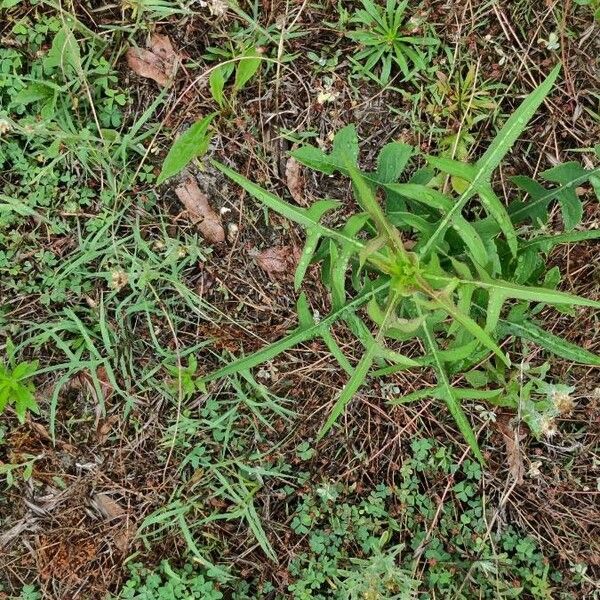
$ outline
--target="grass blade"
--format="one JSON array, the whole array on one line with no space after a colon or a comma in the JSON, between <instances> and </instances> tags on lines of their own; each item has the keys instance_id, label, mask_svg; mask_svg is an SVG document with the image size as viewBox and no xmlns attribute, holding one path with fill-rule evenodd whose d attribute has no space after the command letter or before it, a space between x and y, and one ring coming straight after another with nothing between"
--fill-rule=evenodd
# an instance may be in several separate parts
<instances>
[{"instance_id":1,"label":"grass blade","mask_svg":"<svg viewBox=\"0 0 600 600\"><path fill-rule=\"evenodd\" d=\"M328 418L320 430L317 436L317 440L321 439L326 435L345 409L347 405L364 381L372 365L376 355L378 344L372 343L362 357L338 398Z\"/></svg>"}]
</instances>

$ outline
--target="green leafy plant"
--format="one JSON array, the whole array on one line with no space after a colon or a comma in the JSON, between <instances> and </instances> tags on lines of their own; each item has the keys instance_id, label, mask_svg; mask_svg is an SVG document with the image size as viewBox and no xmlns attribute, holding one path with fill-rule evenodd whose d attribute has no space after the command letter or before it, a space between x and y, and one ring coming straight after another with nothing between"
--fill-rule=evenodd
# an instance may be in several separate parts
<instances>
[{"instance_id":1,"label":"green leafy plant","mask_svg":"<svg viewBox=\"0 0 600 600\"><path fill-rule=\"evenodd\" d=\"M162 183L171 177L179 173L195 158L205 153L210 142L209 126L214 118L215 112L197 121L178 137L171 147L165 159L160 173L157 179L157 185Z\"/></svg>"},{"instance_id":2,"label":"green leafy plant","mask_svg":"<svg viewBox=\"0 0 600 600\"><path fill-rule=\"evenodd\" d=\"M432 169L463 179L468 185L454 198L426 185L436 171L418 172L406 183L396 183L414 150L404 144L392 143L382 149L375 173L361 173L358 168L359 145L354 127L346 127L336 135L330 155L312 146L299 148L293 155L303 164L329 174L338 171L350 177L361 212L350 217L342 227L330 228L320 223L323 216L340 205L332 200L319 200L306 209L285 202L219 162L216 167L268 207L307 229L306 243L295 273L295 286L298 290L311 260L323 262L322 276L331 293L332 313L315 321L304 293L298 300L299 325L289 335L252 355L234 361L205 377L207 382L250 369L307 340L320 336L349 377L318 436L326 435L369 375L381 376L409 368L432 368L437 376L436 393L424 391L443 400L475 455L483 461L477 440L460 402L472 394L482 397L482 390L469 391L453 385L451 375L469 365L494 355L508 367L510 360L502 348L508 328L519 321L503 314L508 301L524 306L544 304L600 308L600 303L547 287L524 285L515 281L519 255L526 242L517 237L514 214L523 219L530 214L527 209L508 211L492 189L491 176L553 86L559 71L558 67L521 104L474 166L442 157L426 157ZM330 330L335 322L343 321L366 349L357 365L352 366L335 341ZM401 343L419 337L427 352L414 358L401 353ZM539 327L536 341L553 352L557 342ZM470 221L462 214L467 204L477 198L487 217L480 218L477 205L472 206ZM388 192L386 215L375 196L377 188ZM375 336L358 310L365 306L369 319L379 327ZM405 244L402 234L411 235L411 250ZM588 355L578 355L586 363ZM559 196L556 188L550 198ZM351 288L347 289L349 271Z\"/></svg>"},{"instance_id":3,"label":"green leafy plant","mask_svg":"<svg viewBox=\"0 0 600 600\"><path fill-rule=\"evenodd\" d=\"M0 361L0 413L4 412L7 406L13 406L18 419L22 423L24 423L28 411L39 414L39 408L34 394L35 388L31 379L38 369L38 361L26 361L16 362L13 354L9 347L8 358L8 364Z\"/></svg>"},{"instance_id":4,"label":"green leafy plant","mask_svg":"<svg viewBox=\"0 0 600 600\"><path fill-rule=\"evenodd\" d=\"M361 48L352 58L358 71L371 76L384 85L390 80L393 65L399 68L405 79L409 79L417 72L426 69L428 60L423 48L436 46L440 43L436 37L418 35L419 23L407 17L408 0L387 0L385 7L370 0L361 0L363 8L352 15L349 22L358 27L347 33L348 37L359 44ZM378 74L374 73L377 68Z\"/></svg>"},{"instance_id":5,"label":"green leafy plant","mask_svg":"<svg viewBox=\"0 0 600 600\"><path fill-rule=\"evenodd\" d=\"M520 417L528 426L533 435L538 439L544 437L550 438L557 433L556 419L571 413L576 404L570 395L575 391L574 387L561 384L550 383L548 373L550 366L547 362L537 367L533 367L526 364L519 369L506 369L503 364L487 365L487 369L476 369L468 371L464 374L467 381L475 388L486 387L490 385L498 386L496 400L490 397L490 401L501 404L519 411Z\"/></svg>"},{"instance_id":6,"label":"green leafy plant","mask_svg":"<svg viewBox=\"0 0 600 600\"><path fill-rule=\"evenodd\" d=\"M231 94L234 95L243 89L259 70L262 60L261 56L256 48L250 48L245 50L239 55L232 55L230 58L227 52L223 52L222 57L230 60L216 67L209 76L209 83L211 94L216 103L222 108L226 105L227 99L225 93L225 86L233 75L234 81ZM218 49L213 49L214 54Z\"/></svg>"},{"instance_id":7,"label":"green leafy plant","mask_svg":"<svg viewBox=\"0 0 600 600\"><path fill-rule=\"evenodd\" d=\"M563 575L552 567L537 542L513 525L505 523L489 532L488 528L489 510L482 493L482 470L477 462L468 460L459 465L448 447L440 447L434 439L416 438L410 442L392 486L378 485L366 493L359 494L355 486L324 482L301 495L290 525L297 539L303 541L303 549L291 559L288 570L293 579L289 589L293 598L300 600L362 598L384 599L443 598L481 598L488 599L530 597L539 600L549 599ZM430 483L452 476L455 482L445 502L440 505ZM437 520L436 528L428 534L428 525L433 519ZM414 572L419 572L418 581L414 580Z\"/></svg>"},{"instance_id":8,"label":"green leafy plant","mask_svg":"<svg viewBox=\"0 0 600 600\"><path fill-rule=\"evenodd\" d=\"M474 130L478 123L494 116L497 106L493 95L501 85L479 80L478 69L474 64L465 69L458 68L453 70L449 75L440 71L437 75L437 82L429 88L431 98L426 107L426 115L432 115L435 123L441 123L444 133L439 142L442 156L464 161L468 159L470 150L475 141ZM463 180L454 177L450 179L456 191L460 193L466 184Z\"/></svg>"},{"instance_id":9,"label":"green leafy plant","mask_svg":"<svg viewBox=\"0 0 600 600\"><path fill-rule=\"evenodd\" d=\"M149 569L138 563L130 565L130 577L124 585L117 597L121 600L186 600L195 598L205 600L220 600L224 595L219 591L218 586L205 571L189 564L179 569L171 567L169 562L165 560L156 569Z\"/></svg>"},{"instance_id":10,"label":"green leafy plant","mask_svg":"<svg viewBox=\"0 0 600 600\"><path fill-rule=\"evenodd\" d=\"M5 476L7 488L13 486L18 479L17 474L22 481L27 481L32 477L34 468L36 461L40 459L40 456L26 454L21 457L21 462L4 463L0 460L0 476Z\"/></svg>"}]
</instances>

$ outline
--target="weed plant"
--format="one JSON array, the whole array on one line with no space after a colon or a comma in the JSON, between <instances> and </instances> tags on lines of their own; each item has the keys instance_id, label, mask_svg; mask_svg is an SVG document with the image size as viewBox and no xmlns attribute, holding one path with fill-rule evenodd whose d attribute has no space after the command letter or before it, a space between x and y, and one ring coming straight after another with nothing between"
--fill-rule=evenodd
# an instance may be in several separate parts
<instances>
[{"instance_id":1,"label":"weed plant","mask_svg":"<svg viewBox=\"0 0 600 600\"><path fill-rule=\"evenodd\" d=\"M336 135L330 155L310 145L293 152L299 162L329 175L337 171L349 177L361 212L350 217L342 227L331 228L322 224L323 217L340 206L335 200L319 200L306 209L289 204L219 162L216 167L269 208L306 228L307 240L295 273L295 288L299 289L311 262L321 262L323 280L331 294L332 313L316 320L303 293L298 300L299 326L285 338L249 356L243 357L205 377L205 383L250 369L309 339L320 336L349 378L317 436L321 439L332 427L370 374L378 378L400 370L430 368L435 372L438 384L404 399L408 401L428 395L444 401L475 456L484 462L477 438L462 407L462 400L475 399L517 408L503 389L464 388L453 384L452 377L492 357L509 368L512 362L503 347L510 335L536 342L547 350L575 362L598 365L600 358L545 331L531 319L544 306L600 308L600 303L557 290L556 274L544 273L543 254L558 243L598 237L598 231L572 232L582 217L582 205L574 189L586 180L597 185L599 170L587 171L576 163L562 164L542 174L543 179L558 184L550 189L524 176L515 178L515 183L529 194L529 202L515 201L507 209L492 188L492 176L554 84L559 72L558 66L522 103L474 165L443 157L426 156L430 169L420 170L405 183L397 183L415 150L406 144L392 143L381 149L376 172L362 173L358 168L359 146L355 128L349 125ZM535 225L546 220L549 202L559 200L567 233L556 236L521 239L515 227L530 219ZM331 326L343 320L365 349L358 364L352 365L334 340ZM401 344L417 338L426 350L420 357L403 355ZM463 181L460 192L436 184L436 172ZM364 307L370 322L379 328L375 334L359 311ZM385 211L376 197L380 190L386 195Z\"/></svg>"}]
</instances>

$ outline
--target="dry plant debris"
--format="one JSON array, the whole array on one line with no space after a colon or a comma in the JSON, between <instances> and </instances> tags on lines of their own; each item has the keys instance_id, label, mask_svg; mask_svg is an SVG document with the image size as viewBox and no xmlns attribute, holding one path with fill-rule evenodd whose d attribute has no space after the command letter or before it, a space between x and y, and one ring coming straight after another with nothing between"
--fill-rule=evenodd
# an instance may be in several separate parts
<instances>
[{"instance_id":1,"label":"dry plant debris","mask_svg":"<svg viewBox=\"0 0 600 600\"><path fill-rule=\"evenodd\" d=\"M211 243L219 243L225 241L225 232L219 215L210 205L208 197L199 187L194 177L188 176L183 182L176 187L175 192L178 197L184 206L189 217L206 240Z\"/></svg>"},{"instance_id":2,"label":"dry plant debris","mask_svg":"<svg viewBox=\"0 0 600 600\"><path fill-rule=\"evenodd\" d=\"M292 246L284 245L286 246L275 246L267 248L261 251L250 252L250 255L253 256L258 266L270 276L283 275L290 275L294 272L299 256L298 249Z\"/></svg>"},{"instance_id":3,"label":"dry plant debris","mask_svg":"<svg viewBox=\"0 0 600 600\"><path fill-rule=\"evenodd\" d=\"M150 39L147 49L135 48L130 48L127 53L126 57L129 68L138 75L142 77L152 79L162 87L167 87L172 84L177 71L178 65L180 60L172 45L170 38L168 36L159 34L153 34Z\"/></svg>"},{"instance_id":4,"label":"dry plant debris","mask_svg":"<svg viewBox=\"0 0 600 600\"><path fill-rule=\"evenodd\" d=\"M291 195L295 202L302 206L308 206L309 202L306 196L306 184L302 166L295 158L291 157L287 161L285 170L287 187Z\"/></svg>"}]
</instances>

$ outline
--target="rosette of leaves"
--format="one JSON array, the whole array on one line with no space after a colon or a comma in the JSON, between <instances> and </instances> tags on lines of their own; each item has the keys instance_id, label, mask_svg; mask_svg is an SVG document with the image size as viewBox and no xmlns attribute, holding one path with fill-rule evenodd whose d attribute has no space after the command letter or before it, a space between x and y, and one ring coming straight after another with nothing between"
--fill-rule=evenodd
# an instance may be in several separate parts
<instances>
[{"instance_id":1,"label":"rosette of leaves","mask_svg":"<svg viewBox=\"0 0 600 600\"><path fill-rule=\"evenodd\" d=\"M347 33L348 37L360 45L359 51L350 58L358 70L376 79L383 85L389 82L393 66L398 67L406 80L412 77L415 73L426 69L429 61L426 48L439 45L439 40L431 36L424 36L416 34L417 24L407 16L408 0L387 0L385 7L377 4L371 0L361 0L362 7L348 21L357 28Z\"/></svg>"},{"instance_id":2,"label":"rosette of leaves","mask_svg":"<svg viewBox=\"0 0 600 600\"><path fill-rule=\"evenodd\" d=\"M529 192L529 201L505 207L492 188L492 175L553 86L559 71L558 67L520 105L476 164L466 164L446 158L427 156L429 168L419 170L406 181L399 183L414 149L403 143L389 143L380 152L376 172L362 172L358 167L359 145L354 126L345 127L335 137L331 154L310 145L297 150L293 156L306 166L328 174L338 172L350 178L359 210L340 227L326 227L322 222L323 217L340 206L335 200L319 200L306 209L290 204L217 161L215 166L264 205L306 229L306 242L295 275L295 287L299 290L310 262L320 262L324 282L330 292L332 311L326 316L315 320L304 293L298 298L298 326L282 339L248 356L239 358L203 378L206 382L243 372L313 338L321 337L348 378L318 436L325 436L368 377L379 377L402 369L434 369L438 385L418 392L406 401L428 396L444 401L478 460L484 461L476 437L462 406L462 399L498 401L499 391L460 387L452 382L455 376L492 357L508 366L511 362L502 346L511 336L531 340L558 355L580 363L600 365L599 357L543 330L531 317L542 305L600 307L599 302L556 290L556 277L540 285L527 285L541 280L538 262L555 243L598 236L598 231L565 233L552 238L521 239L514 226L547 209L552 200L558 199L567 215L579 214L579 199L567 190L582 179L583 172L571 165L573 182L565 176L546 178L559 184L549 189L525 179L516 181ZM365 348L358 365L351 363L334 340L331 329L335 322L344 323ZM429 185L439 172L465 180L464 191L444 193ZM404 354L405 342L419 337L426 352L419 356ZM599 169L584 172L587 179L598 177ZM379 191L385 195L384 208L378 200Z\"/></svg>"}]
</instances>

